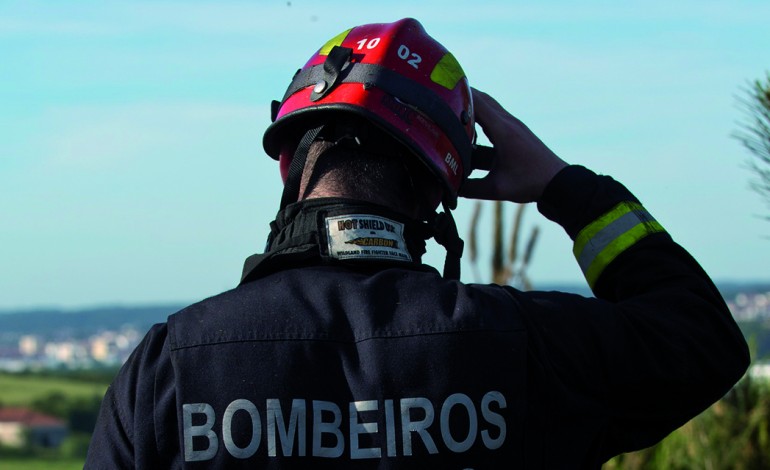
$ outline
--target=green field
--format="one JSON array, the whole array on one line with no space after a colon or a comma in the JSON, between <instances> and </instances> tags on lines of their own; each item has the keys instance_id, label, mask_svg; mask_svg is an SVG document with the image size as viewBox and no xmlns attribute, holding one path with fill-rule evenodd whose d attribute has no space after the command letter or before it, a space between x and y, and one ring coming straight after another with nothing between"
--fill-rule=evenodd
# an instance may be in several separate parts
<instances>
[{"instance_id":1,"label":"green field","mask_svg":"<svg viewBox=\"0 0 770 470\"><path fill-rule=\"evenodd\" d=\"M0 470L67 470L82 469L84 464L84 460L80 459L4 459L0 456Z\"/></svg>"},{"instance_id":2,"label":"green field","mask_svg":"<svg viewBox=\"0 0 770 470\"><path fill-rule=\"evenodd\" d=\"M60 392L68 397L76 398L80 397L87 398L95 396L103 397L108 384L56 376L40 376L0 373L0 405L5 406L27 406L37 399L41 399L53 392Z\"/></svg>"},{"instance_id":3,"label":"green field","mask_svg":"<svg viewBox=\"0 0 770 470\"><path fill-rule=\"evenodd\" d=\"M56 408L54 414L67 422L71 432L59 449L0 449L0 470L59 470L82 469L87 445L98 408L98 404L114 374L113 371L101 373L55 373L27 374L0 373L0 406L23 406L38 409L42 407ZM84 420L84 411L89 415ZM80 417L80 421L75 420L76 415Z\"/></svg>"}]
</instances>

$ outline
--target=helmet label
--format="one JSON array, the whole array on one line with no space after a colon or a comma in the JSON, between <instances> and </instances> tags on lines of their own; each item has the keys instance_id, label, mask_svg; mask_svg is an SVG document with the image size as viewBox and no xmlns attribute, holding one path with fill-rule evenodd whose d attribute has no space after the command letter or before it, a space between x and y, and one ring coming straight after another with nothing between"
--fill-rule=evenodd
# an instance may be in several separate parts
<instances>
[{"instance_id":1,"label":"helmet label","mask_svg":"<svg viewBox=\"0 0 770 470\"><path fill-rule=\"evenodd\" d=\"M404 224L384 217L367 214L355 214L341 216L327 217L326 224L329 256L335 259L344 260L354 259L383 260L391 260L411 262L412 258L407 248L403 234Z\"/></svg>"},{"instance_id":2,"label":"helmet label","mask_svg":"<svg viewBox=\"0 0 770 470\"><path fill-rule=\"evenodd\" d=\"M456 159L455 159L451 153L447 153L445 158L444 160L448 167L452 170L455 175L457 175L458 168L458 164Z\"/></svg>"}]
</instances>

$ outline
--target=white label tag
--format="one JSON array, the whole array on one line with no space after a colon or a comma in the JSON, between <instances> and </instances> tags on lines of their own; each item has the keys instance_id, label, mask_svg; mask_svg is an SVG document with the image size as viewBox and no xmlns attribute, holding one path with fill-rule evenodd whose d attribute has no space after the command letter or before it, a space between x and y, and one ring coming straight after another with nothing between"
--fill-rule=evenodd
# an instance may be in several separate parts
<instances>
[{"instance_id":1,"label":"white label tag","mask_svg":"<svg viewBox=\"0 0 770 470\"><path fill-rule=\"evenodd\" d=\"M330 217L326 219L326 225L329 244L329 253L331 257L339 260L354 259L381 259L407 261L413 261L407 249L403 234L404 228L403 224L384 217L365 214L353 214L342 216Z\"/></svg>"}]
</instances>

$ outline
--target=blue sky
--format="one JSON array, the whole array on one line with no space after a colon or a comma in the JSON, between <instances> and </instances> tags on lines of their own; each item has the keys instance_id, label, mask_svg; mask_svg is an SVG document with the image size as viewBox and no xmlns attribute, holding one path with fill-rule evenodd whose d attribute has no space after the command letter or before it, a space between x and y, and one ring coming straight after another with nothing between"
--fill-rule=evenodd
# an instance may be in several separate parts
<instances>
[{"instance_id":1,"label":"blue sky","mask_svg":"<svg viewBox=\"0 0 770 470\"><path fill-rule=\"evenodd\" d=\"M735 98L748 81L763 77L770 68L770 1L605 1L387 2L230 1L204 2L131 1L47 2L5 0L0 9L0 308L195 301L236 285L243 258L262 249L269 221L274 217L282 189L276 164L261 151L261 134L269 122L269 102L282 96L292 74L329 38L354 25L415 17L460 60L473 86L490 93L527 124L562 158L613 176L627 184L674 237L689 249L716 280L769 280L770 224L758 218L769 210L747 186L752 174L744 168L749 155L731 135L743 117ZM534 284L583 281L565 233L529 207L525 217L527 228L537 225L542 231L530 271ZM465 234L473 203L462 201L456 215ZM443 250L431 244L426 262L441 267ZM465 262L463 280L475 280Z\"/></svg>"}]
</instances>

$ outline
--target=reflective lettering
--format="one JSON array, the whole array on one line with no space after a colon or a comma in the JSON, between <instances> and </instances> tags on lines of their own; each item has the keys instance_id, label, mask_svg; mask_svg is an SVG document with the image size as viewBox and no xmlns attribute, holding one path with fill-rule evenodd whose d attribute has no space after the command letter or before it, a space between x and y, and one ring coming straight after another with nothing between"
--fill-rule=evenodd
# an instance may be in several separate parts
<instances>
[{"instance_id":1,"label":"reflective lettering","mask_svg":"<svg viewBox=\"0 0 770 470\"><path fill-rule=\"evenodd\" d=\"M351 459L378 458L381 456L381 448L359 448L359 434L364 433L374 434L378 432L378 424L375 422L364 422L362 423L358 421L358 412L363 411L378 411L378 402L376 400L362 401L351 402L349 406L350 440L350 445Z\"/></svg>"},{"instance_id":2,"label":"reflective lettering","mask_svg":"<svg viewBox=\"0 0 770 470\"><path fill-rule=\"evenodd\" d=\"M317 457L336 458L340 457L344 451L344 437L340 429L342 417L340 408L334 403L326 401L317 401L313 400L313 442L312 455ZM332 434L336 440L336 444L331 447L323 447L322 442L322 438L324 434ZM329 422L323 421L323 412L327 412L333 414L333 421Z\"/></svg>"},{"instance_id":3,"label":"reflective lettering","mask_svg":"<svg viewBox=\"0 0 770 470\"><path fill-rule=\"evenodd\" d=\"M494 402L498 404L499 408L503 409L507 406L505 398L499 391L490 391L483 396L481 404L481 409L482 415L487 422L495 426L499 429L499 434L497 438L492 438L490 432L486 429L481 432L483 444L490 450L499 449L504 443L506 436L506 423L504 418L501 414L493 412L490 408L490 404Z\"/></svg>"},{"instance_id":4,"label":"reflective lettering","mask_svg":"<svg viewBox=\"0 0 770 470\"><path fill-rule=\"evenodd\" d=\"M261 439L262 431L261 419L258 411L255 406L251 401L244 399L237 399L230 403L226 409L223 418L222 430L225 447L232 456L241 459L245 459L251 457L257 451ZM232 437L232 421L235 414L239 410L246 411L249 415L251 419L252 429L252 435L249 444L243 448L238 447L235 443Z\"/></svg>"},{"instance_id":5,"label":"reflective lettering","mask_svg":"<svg viewBox=\"0 0 770 470\"><path fill-rule=\"evenodd\" d=\"M471 399L466 394L458 393L449 396L445 401L441 409L440 422L441 435L445 444L451 451L459 453L467 451L474 443L477 435L478 425L478 420L474 405ZM452 435L449 425L451 410L457 405L465 407L469 420L469 425L467 433L463 441L456 441Z\"/></svg>"},{"instance_id":6,"label":"reflective lettering","mask_svg":"<svg viewBox=\"0 0 770 470\"><path fill-rule=\"evenodd\" d=\"M183 409L184 443L185 461L200 461L212 459L216 454L218 450L218 438L212 429L215 421L215 413L213 408L208 403L196 403L194 404L184 404ZM206 449L202 450L195 450L193 447L194 444L193 437L205 437L208 441L208 445ZM206 416L206 420L204 424L200 425L193 425L193 414L202 414Z\"/></svg>"},{"instance_id":7,"label":"reflective lettering","mask_svg":"<svg viewBox=\"0 0 770 470\"><path fill-rule=\"evenodd\" d=\"M209 403L182 404L184 460L188 462L210 461L218 456L245 460L256 457L304 457L308 455L319 458L352 460L408 457L414 455L440 453L435 441L440 438L442 452L463 453L472 449L493 451L504 446L507 435L506 397L500 391L489 391L477 401L464 393L452 393L442 402L435 402L423 397L355 401L343 403L317 400L269 398L257 403L245 398L235 399L223 409L216 409ZM220 442L225 453L219 456Z\"/></svg>"},{"instance_id":8,"label":"reflective lettering","mask_svg":"<svg viewBox=\"0 0 770 470\"><path fill-rule=\"evenodd\" d=\"M427 398L421 397L405 398L400 400L402 437L403 443L403 454L406 456L412 456L412 433L415 432L422 438L423 442L429 453L433 454L438 453L435 443L426 429L433 423L434 417L434 409L432 404ZM412 408L422 408L425 416L422 420L412 421L411 412Z\"/></svg>"},{"instance_id":9,"label":"reflective lettering","mask_svg":"<svg viewBox=\"0 0 770 470\"><path fill-rule=\"evenodd\" d=\"M277 456L276 429L278 433L281 443L281 449L284 456L292 456L295 437L297 434L298 442L298 456L306 456L306 405L304 400L300 399L293 399L291 409L288 428L286 427L279 399L267 399L266 403L267 425L267 434L268 456Z\"/></svg>"},{"instance_id":10,"label":"reflective lettering","mask_svg":"<svg viewBox=\"0 0 770 470\"><path fill-rule=\"evenodd\" d=\"M396 445L395 422L393 399L389 399L384 401L385 407L386 439L386 443L387 455L390 457L396 456Z\"/></svg>"}]
</instances>

